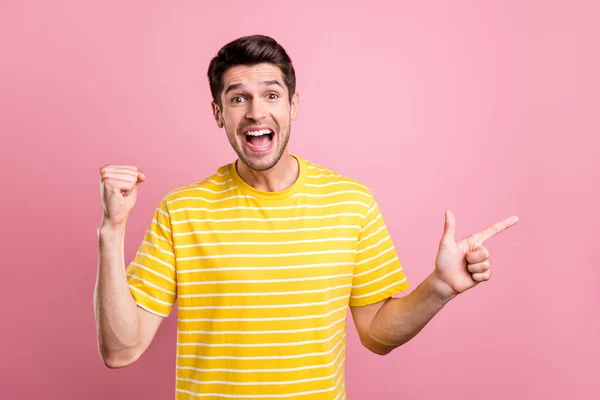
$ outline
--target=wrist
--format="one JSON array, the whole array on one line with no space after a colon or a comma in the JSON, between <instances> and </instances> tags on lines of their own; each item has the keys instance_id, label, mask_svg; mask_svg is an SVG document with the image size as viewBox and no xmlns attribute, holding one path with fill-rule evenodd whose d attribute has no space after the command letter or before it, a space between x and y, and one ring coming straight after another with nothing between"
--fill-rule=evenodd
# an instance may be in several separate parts
<instances>
[{"instance_id":1,"label":"wrist","mask_svg":"<svg viewBox=\"0 0 600 400\"><path fill-rule=\"evenodd\" d=\"M438 276L435 271L426 278L430 283L433 290L440 299L445 303L455 298L458 294L452 287Z\"/></svg>"},{"instance_id":2,"label":"wrist","mask_svg":"<svg viewBox=\"0 0 600 400\"><path fill-rule=\"evenodd\" d=\"M124 235L126 225L125 221L121 223L117 224L113 223L104 216L100 225L97 230L98 237L109 235Z\"/></svg>"}]
</instances>

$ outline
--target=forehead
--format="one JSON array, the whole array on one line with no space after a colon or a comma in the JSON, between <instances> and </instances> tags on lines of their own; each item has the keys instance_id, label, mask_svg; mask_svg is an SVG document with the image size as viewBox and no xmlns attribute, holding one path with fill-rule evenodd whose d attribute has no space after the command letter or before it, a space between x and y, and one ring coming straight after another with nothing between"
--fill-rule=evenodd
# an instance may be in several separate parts
<instances>
[{"instance_id":1,"label":"forehead","mask_svg":"<svg viewBox=\"0 0 600 400\"><path fill-rule=\"evenodd\" d=\"M281 85L285 87L282 73L279 67L273 64L267 63L263 63L250 66L244 65L240 65L229 68L223 75L223 86L225 89L229 86L235 84L242 84L246 86L259 86L262 82L275 80L279 81Z\"/></svg>"}]
</instances>

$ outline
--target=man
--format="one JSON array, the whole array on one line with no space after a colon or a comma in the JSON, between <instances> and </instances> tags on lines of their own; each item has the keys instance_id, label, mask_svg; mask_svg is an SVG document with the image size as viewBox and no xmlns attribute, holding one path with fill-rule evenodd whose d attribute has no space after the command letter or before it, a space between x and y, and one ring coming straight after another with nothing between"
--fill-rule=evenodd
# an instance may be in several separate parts
<instances>
[{"instance_id":1,"label":"man","mask_svg":"<svg viewBox=\"0 0 600 400\"><path fill-rule=\"evenodd\" d=\"M104 216L99 231L99 266L94 298L100 356L109 368L125 367L136 361L149 345L164 317L168 316L178 298L177 370L176 398L287 398L344 399L344 370L346 311L349 305L362 344L372 352L383 355L413 338L449 300L491 277L489 254L482 242L519 221L513 216L462 240L454 240L455 222L452 212L448 211L433 273L404 298L390 298L410 287L376 202L366 186L286 151L292 123L297 118L299 95L295 89L295 72L286 51L270 37L258 35L238 39L224 46L210 64L208 75L213 98L212 111L218 127L224 129L238 159L204 180L172 190L161 201L135 258L125 270L123 246L126 220L136 200L138 186L147 176L136 166L108 165L100 169Z\"/></svg>"}]
</instances>

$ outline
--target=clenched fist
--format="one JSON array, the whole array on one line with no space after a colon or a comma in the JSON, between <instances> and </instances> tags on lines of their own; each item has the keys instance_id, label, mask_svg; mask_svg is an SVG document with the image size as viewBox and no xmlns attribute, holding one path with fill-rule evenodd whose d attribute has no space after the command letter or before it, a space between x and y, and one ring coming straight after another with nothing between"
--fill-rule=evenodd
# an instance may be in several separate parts
<instances>
[{"instance_id":1,"label":"clenched fist","mask_svg":"<svg viewBox=\"0 0 600 400\"><path fill-rule=\"evenodd\" d=\"M145 181L146 177L143 171L135 166L125 165L104 165L100 170L100 181L101 197L104 214L103 219L103 224L109 224L114 227L118 227L124 225L128 216L136 201L138 184Z\"/></svg>"}]
</instances>

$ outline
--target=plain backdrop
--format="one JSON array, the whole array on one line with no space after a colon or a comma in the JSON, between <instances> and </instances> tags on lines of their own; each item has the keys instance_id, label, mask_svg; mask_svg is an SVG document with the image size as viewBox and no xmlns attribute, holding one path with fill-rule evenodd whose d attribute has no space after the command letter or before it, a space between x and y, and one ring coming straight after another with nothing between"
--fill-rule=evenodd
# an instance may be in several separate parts
<instances>
[{"instance_id":1,"label":"plain backdrop","mask_svg":"<svg viewBox=\"0 0 600 400\"><path fill-rule=\"evenodd\" d=\"M222 45L241 36L259 33L272 36L283 45L294 61L300 98L299 118L292 128L290 151L369 185L379 203L413 290L432 271L447 207L456 214L459 239L513 214L520 216L520 223L485 243L491 252L493 278L453 300L411 341L382 358L361 347L350 318L349 325L346 385L349 399L599 399L599 203L599 7L596 1L291 1L242 1L4 1L0 6L0 67L1 281L0 399L171 399L175 392L176 311L164 322L147 352L132 367L109 371L98 357L92 299L97 267L97 229L102 215L98 171L103 164L131 164L143 168L147 175L126 230L126 263L133 258L160 198L171 189L202 179L236 158L223 131L218 129L211 115L207 71L209 62Z\"/></svg>"}]
</instances>

